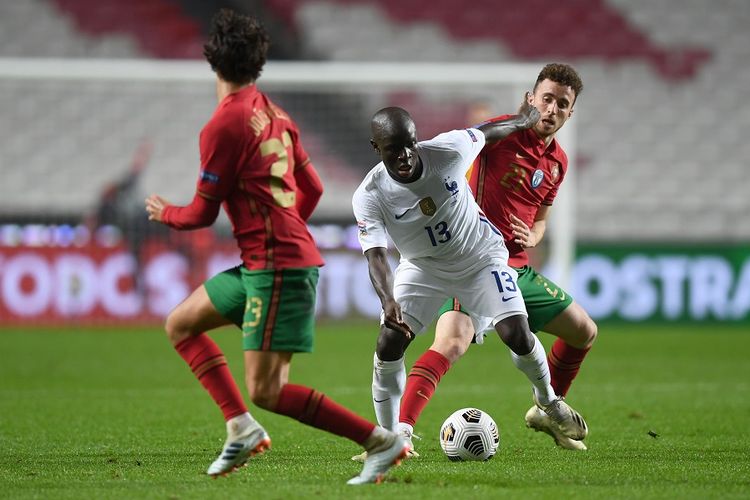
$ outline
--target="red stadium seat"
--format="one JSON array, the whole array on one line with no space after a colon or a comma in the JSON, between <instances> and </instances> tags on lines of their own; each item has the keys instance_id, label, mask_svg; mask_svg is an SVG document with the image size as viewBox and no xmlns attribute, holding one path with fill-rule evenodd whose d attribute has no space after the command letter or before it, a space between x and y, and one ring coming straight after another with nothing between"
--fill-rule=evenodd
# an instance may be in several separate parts
<instances>
[{"instance_id":1,"label":"red stadium seat","mask_svg":"<svg viewBox=\"0 0 750 500\"><path fill-rule=\"evenodd\" d=\"M489 0L479 0L457 6L455 2L419 0L412 1L394 0L382 0L377 3L394 23L407 24L428 22L436 24L456 39L469 41L492 40L500 44L519 59L598 59L608 62L642 60L652 65L664 79L677 80L694 76L698 68L710 58L710 52L702 49L675 50L661 47L603 0L572 0L564 2L550 2L546 0L508 0L500 3ZM296 10L312 0L270 0L267 5L282 19L293 24ZM349 5L375 3L368 0L330 0L330 2ZM550 36L556 40L554 44L549 44Z\"/></svg>"}]
</instances>

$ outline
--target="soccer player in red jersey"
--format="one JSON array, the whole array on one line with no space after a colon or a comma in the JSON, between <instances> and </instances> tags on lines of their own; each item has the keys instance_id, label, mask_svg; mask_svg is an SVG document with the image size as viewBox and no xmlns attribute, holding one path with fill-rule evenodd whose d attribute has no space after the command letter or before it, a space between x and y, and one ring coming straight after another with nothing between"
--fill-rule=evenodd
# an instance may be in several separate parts
<instances>
[{"instance_id":1,"label":"soccer player in red jersey","mask_svg":"<svg viewBox=\"0 0 750 500\"><path fill-rule=\"evenodd\" d=\"M572 115L575 102L583 87L580 77L572 67L564 64L548 64L539 74L532 93L526 97L541 113L541 118L533 128L516 132L496 144L485 147L478 157L470 174L470 184L480 206L487 216L502 232L509 252L509 264L519 273L518 283L524 298L532 331L545 331L558 337L547 356L551 376L551 384L557 395L565 396L597 334L597 326L581 306L574 302L568 293L532 268L525 249L536 246L544 236L547 216L567 169L567 157L555 138L556 133ZM460 310L460 306L452 301L443 307L437 325L434 344L415 362L408 376L400 407L398 432L410 439L417 419L433 394L441 378L467 349L475 333L470 318ZM527 412L525 418L528 427L551 435L557 444L565 449L586 450L583 440L573 440L563 435L557 425L535 404ZM392 394L395 400L401 391L397 376L385 373L379 376L380 392ZM487 121L506 119L508 114Z\"/></svg>"},{"instance_id":2,"label":"soccer player in red jersey","mask_svg":"<svg viewBox=\"0 0 750 500\"><path fill-rule=\"evenodd\" d=\"M231 222L243 264L218 274L201 285L169 314L165 325L166 335L222 411L226 421L227 437L223 450L206 472L212 476L225 475L246 464L249 457L270 448L270 437L249 412L220 349L205 332L232 323L242 329L246 384L251 401L259 407L356 441L369 452L361 473L348 484L379 482L387 470L405 456L407 450L403 439L351 412L318 391L288 382L291 358L294 352L311 352L313 347L315 301L319 266L324 264L306 224L323 192L322 184L299 139L298 128L288 115L254 85L265 63L269 38L255 19L224 9L215 16L204 54L216 74L218 108L200 133L200 172L195 196L188 206L173 206L155 194L145 200L149 219L183 230L205 227L214 223L222 204Z\"/></svg>"}]
</instances>

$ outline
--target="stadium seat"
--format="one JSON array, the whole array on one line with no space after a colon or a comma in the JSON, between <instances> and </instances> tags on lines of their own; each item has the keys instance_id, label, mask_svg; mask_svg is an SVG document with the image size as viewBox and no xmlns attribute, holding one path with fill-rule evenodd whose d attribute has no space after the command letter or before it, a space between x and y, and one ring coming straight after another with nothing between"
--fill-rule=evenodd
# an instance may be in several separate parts
<instances>
[{"instance_id":1,"label":"stadium seat","mask_svg":"<svg viewBox=\"0 0 750 500\"><path fill-rule=\"evenodd\" d=\"M576 225L579 239L604 239L630 233L653 239L664 237L703 239L717 230L700 211L709 211L734 238L750 238L750 226L725 222L742 219L750 209L743 180L750 148L742 133L750 122L750 107L743 106L746 81L750 80L750 67L742 63L747 54L746 3L727 0L719 8L700 0L573 0L555 3L541 0L498 2L478 0L456 12L455 3L432 0L399 1L331 0L271 0L263 4L298 36L308 52L319 58L335 60L539 62L557 60L572 62L583 75L585 88L574 114L579 161L576 205L579 217ZM165 187L165 194L176 198L192 191L196 161L196 134L212 109L210 88L188 109L180 109L181 120L167 128L159 126L173 114L179 99L149 99L149 90L117 88L118 99L108 99L95 84L87 97L75 94L67 84L34 83L35 100L22 99L29 89L21 83L0 82L4 120L0 125L0 149L4 166L23 162L25 172L63 182L55 166L65 163L69 174L89 177L91 192L75 193L63 189L41 199L23 196L16 186L27 184L22 175L12 172L0 186L2 206L31 207L32 201L78 211L91 204L105 181L126 171L131 156L146 134L156 142L151 163L159 168L145 171L144 184ZM200 57L198 26L169 0L36 0L0 3L0 56L114 57ZM464 92L386 92L364 103L341 95L334 103L348 110L352 123L366 123L374 107L385 103L405 106L415 117L423 137L464 124L467 106L476 96L469 81ZM337 193L348 193L365 167L342 152L338 134L307 118L300 123L305 143L325 182ZM531 26L574 26L560 33L553 46ZM511 111L517 100L507 90L497 89L498 112ZM86 148L112 158L105 167L85 162ZM60 139L58 131L73 127L87 135L73 144ZM684 211L695 219L687 225L657 212ZM354 137L368 167L373 159L362 137ZM147 118L148 128L130 118L134 109ZM51 118L44 124L35 123L40 112ZM143 18L160 18L157 27ZM347 199L338 209L349 211Z\"/></svg>"}]
</instances>

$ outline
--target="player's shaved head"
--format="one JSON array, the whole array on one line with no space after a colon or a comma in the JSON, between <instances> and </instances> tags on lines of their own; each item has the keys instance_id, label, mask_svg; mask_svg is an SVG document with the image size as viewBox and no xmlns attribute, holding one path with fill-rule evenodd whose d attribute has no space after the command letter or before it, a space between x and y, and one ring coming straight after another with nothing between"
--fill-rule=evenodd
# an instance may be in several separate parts
<instances>
[{"instance_id":1,"label":"player's shaved head","mask_svg":"<svg viewBox=\"0 0 750 500\"><path fill-rule=\"evenodd\" d=\"M371 143L376 152L380 155L389 174L394 180L403 183L412 182L421 176L422 168L421 159L418 157L416 127L412 118L406 110L398 107L387 107L376 112L371 121L372 138Z\"/></svg>"},{"instance_id":2,"label":"player's shaved head","mask_svg":"<svg viewBox=\"0 0 750 500\"><path fill-rule=\"evenodd\" d=\"M416 128L413 119L407 111L399 107L387 107L376 112L371 121L371 130L373 141L379 143L385 139L415 132Z\"/></svg>"}]
</instances>

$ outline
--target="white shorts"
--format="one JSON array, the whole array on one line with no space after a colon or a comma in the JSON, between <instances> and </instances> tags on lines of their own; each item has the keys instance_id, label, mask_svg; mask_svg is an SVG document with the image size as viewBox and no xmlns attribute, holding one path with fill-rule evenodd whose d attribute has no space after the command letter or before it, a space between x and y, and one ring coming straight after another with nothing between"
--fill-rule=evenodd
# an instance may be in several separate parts
<instances>
[{"instance_id":1,"label":"white shorts","mask_svg":"<svg viewBox=\"0 0 750 500\"><path fill-rule=\"evenodd\" d=\"M519 314L527 316L525 305L517 281L517 273L500 259L490 259L487 266L468 276L462 276L460 280L440 278L407 260L402 260L395 271L394 282L394 298L400 305L404 321L409 325L415 335L421 333L434 319L437 313L446 300L455 297L469 313L476 332L480 333L492 327L504 318Z\"/></svg>"}]
</instances>

